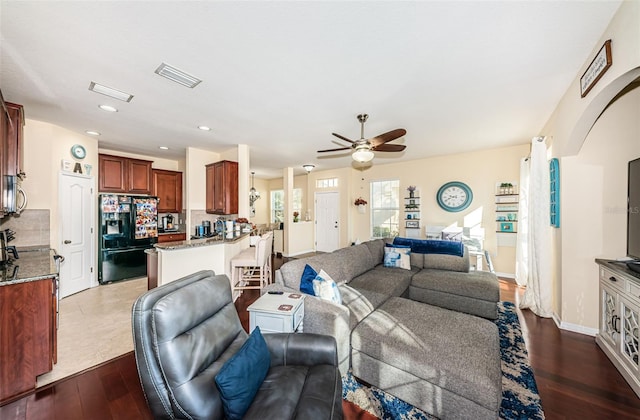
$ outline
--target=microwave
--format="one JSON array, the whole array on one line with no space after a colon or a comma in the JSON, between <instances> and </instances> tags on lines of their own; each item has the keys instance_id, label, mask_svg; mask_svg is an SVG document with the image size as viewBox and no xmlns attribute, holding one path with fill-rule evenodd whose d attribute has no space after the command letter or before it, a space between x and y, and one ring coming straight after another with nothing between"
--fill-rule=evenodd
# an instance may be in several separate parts
<instances>
[{"instance_id":1,"label":"microwave","mask_svg":"<svg viewBox=\"0 0 640 420\"><path fill-rule=\"evenodd\" d=\"M15 213L18 214L27 206L27 196L24 190L20 187L18 176L12 175L5 175L3 196L4 214L11 214Z\"/></svg>"}]
</instances>

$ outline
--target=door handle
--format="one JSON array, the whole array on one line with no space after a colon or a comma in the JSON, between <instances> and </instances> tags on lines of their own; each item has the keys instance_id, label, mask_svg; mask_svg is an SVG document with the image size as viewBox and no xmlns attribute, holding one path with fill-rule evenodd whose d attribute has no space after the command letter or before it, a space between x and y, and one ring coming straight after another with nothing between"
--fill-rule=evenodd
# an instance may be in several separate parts
<instances>
[{"instance_id":1,"label":"door handle","mask_svg":"<svg viewBox=\"0 0 640 420\"><path fill-rule=\"evenodd\" d=\"M64 244L70 244L73 242L70 240L64 240Z\"/></svg>"}]
</instances>

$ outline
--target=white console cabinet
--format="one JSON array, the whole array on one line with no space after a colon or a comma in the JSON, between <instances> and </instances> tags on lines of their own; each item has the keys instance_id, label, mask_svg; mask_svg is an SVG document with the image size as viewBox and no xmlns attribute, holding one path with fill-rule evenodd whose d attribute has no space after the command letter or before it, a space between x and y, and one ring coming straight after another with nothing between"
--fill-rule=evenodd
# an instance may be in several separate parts
<instances>
[{"instance_id":1,"label":"white console cabinet","mask_svg":"<svg viewBox=\"0 0 640 420\"><path fill-rule=\"evenodd\" d=\"M640 396L640 337L640 279L623 264L618 262L598 259L599 269L600 310L599 315L599 332L596 337L596 342L620 372L638 396Z\"/></svg>"}]
</instances>

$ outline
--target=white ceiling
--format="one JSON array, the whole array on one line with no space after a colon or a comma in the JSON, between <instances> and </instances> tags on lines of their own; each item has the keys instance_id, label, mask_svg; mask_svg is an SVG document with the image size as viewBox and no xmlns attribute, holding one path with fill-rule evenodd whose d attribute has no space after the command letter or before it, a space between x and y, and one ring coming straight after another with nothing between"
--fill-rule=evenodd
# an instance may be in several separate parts
<instances>
[{"instance_id":1,"label":"white ceiling","mask_svg":"<svg viewBox=\"0 0 640 420\"><path fill-rule=\"evenodd\" d=\"M172 159L184 158L186 145L221 152L241 143L250 145L252 168L259 177L281 176L281 168L290 166L302 174L301 164L312 163L319 169L351 166L350 156L328 157L315 151L346 145L331 135L333 131L355 140L360 137L359 113L369 113L364 136L368 138L396 128L405 128L408 134L395 142L408 146L403 153L376 153L374 164L525 143L539 132L605 30L621 1L314 2L126 1L41 1L0 1L0 86L6 100L24 105L27 118L49 122L80 133L90 130L100 131L99 147ZM191 90L153 73L163 61L204 80ZM92 81L135 95L129 104L87 90ZM97 108L99 104L111 104L120 110L111 114ZM198 131L197 125L211 126L211 132ZM161 145L170 147L169 151L158 150Z\"/></svg>"}]
</instances>

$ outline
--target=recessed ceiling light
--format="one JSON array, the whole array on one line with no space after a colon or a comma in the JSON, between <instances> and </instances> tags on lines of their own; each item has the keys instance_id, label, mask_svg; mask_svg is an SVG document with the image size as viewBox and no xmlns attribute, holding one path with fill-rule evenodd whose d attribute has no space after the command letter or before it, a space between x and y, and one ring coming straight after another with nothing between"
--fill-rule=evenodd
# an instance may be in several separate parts
<instances>
[{"instance_id":1,"label":"recessed ceiling light","mask_svg":"<svg viewBox=\"0 0 640 420\"><path fill-rule=\"evenodd\" d=\"M164 150L169 150L169 147L165 146L159 146L159 149Z\"/></svg>"},{"instance_id":2,"label":"recessed ceiling light","mask_svg":"<svg viewBox=\"0 0 640 420\"><path fill-rule=\"evenodd\" d=\"M210 131L211 129L210 127L202 125L198 126L199 129L205 131Z\"/></svg>"},{"instance_id":3,"label":"recessed ceiling light","mask_svg":"<svg viewBox=\"0 0 640 420\"><path fill-rule=\"evenodd\" d=\"M110 112L118 112L118 109L112 106L108 105L99 105L99 108L105 111Z\"/></svg>"},{"instance_id":4,"label":"recessed ceiling light","mask_svg":"<svg viewBox=\"0 0 640 420\"><path fill-rule=\"evenodd\" d=\"M123 92L119 90L115 89L93 82L91 82L89 88L91 91L105 95L110 97L116 99L126 102L130 102L133 97L133 95Z\"/></svg>"},{"instance_id":5,"label":"recessed ceiling light","mask_svg":"<svg viewBox=\"0 0 640 420\"><path fill-rule=\"evenodd\" d=\"M93 136L99 136L102 134L96 131L90 130L86 130L85 133Z\"/></svg>"},{"instance_id":6,"label":"recessed ceiling light","mask_svg":"<svg viewBox=\"0 0 640 420\"><path fill-rule=\"evenodd\" d=\"M155 73L168 79L175 82L187 87L192 88L199 84L201 80L191 75L172 66L165 63L162 63L155 71Z\"/></svg>"}]
</instances>

